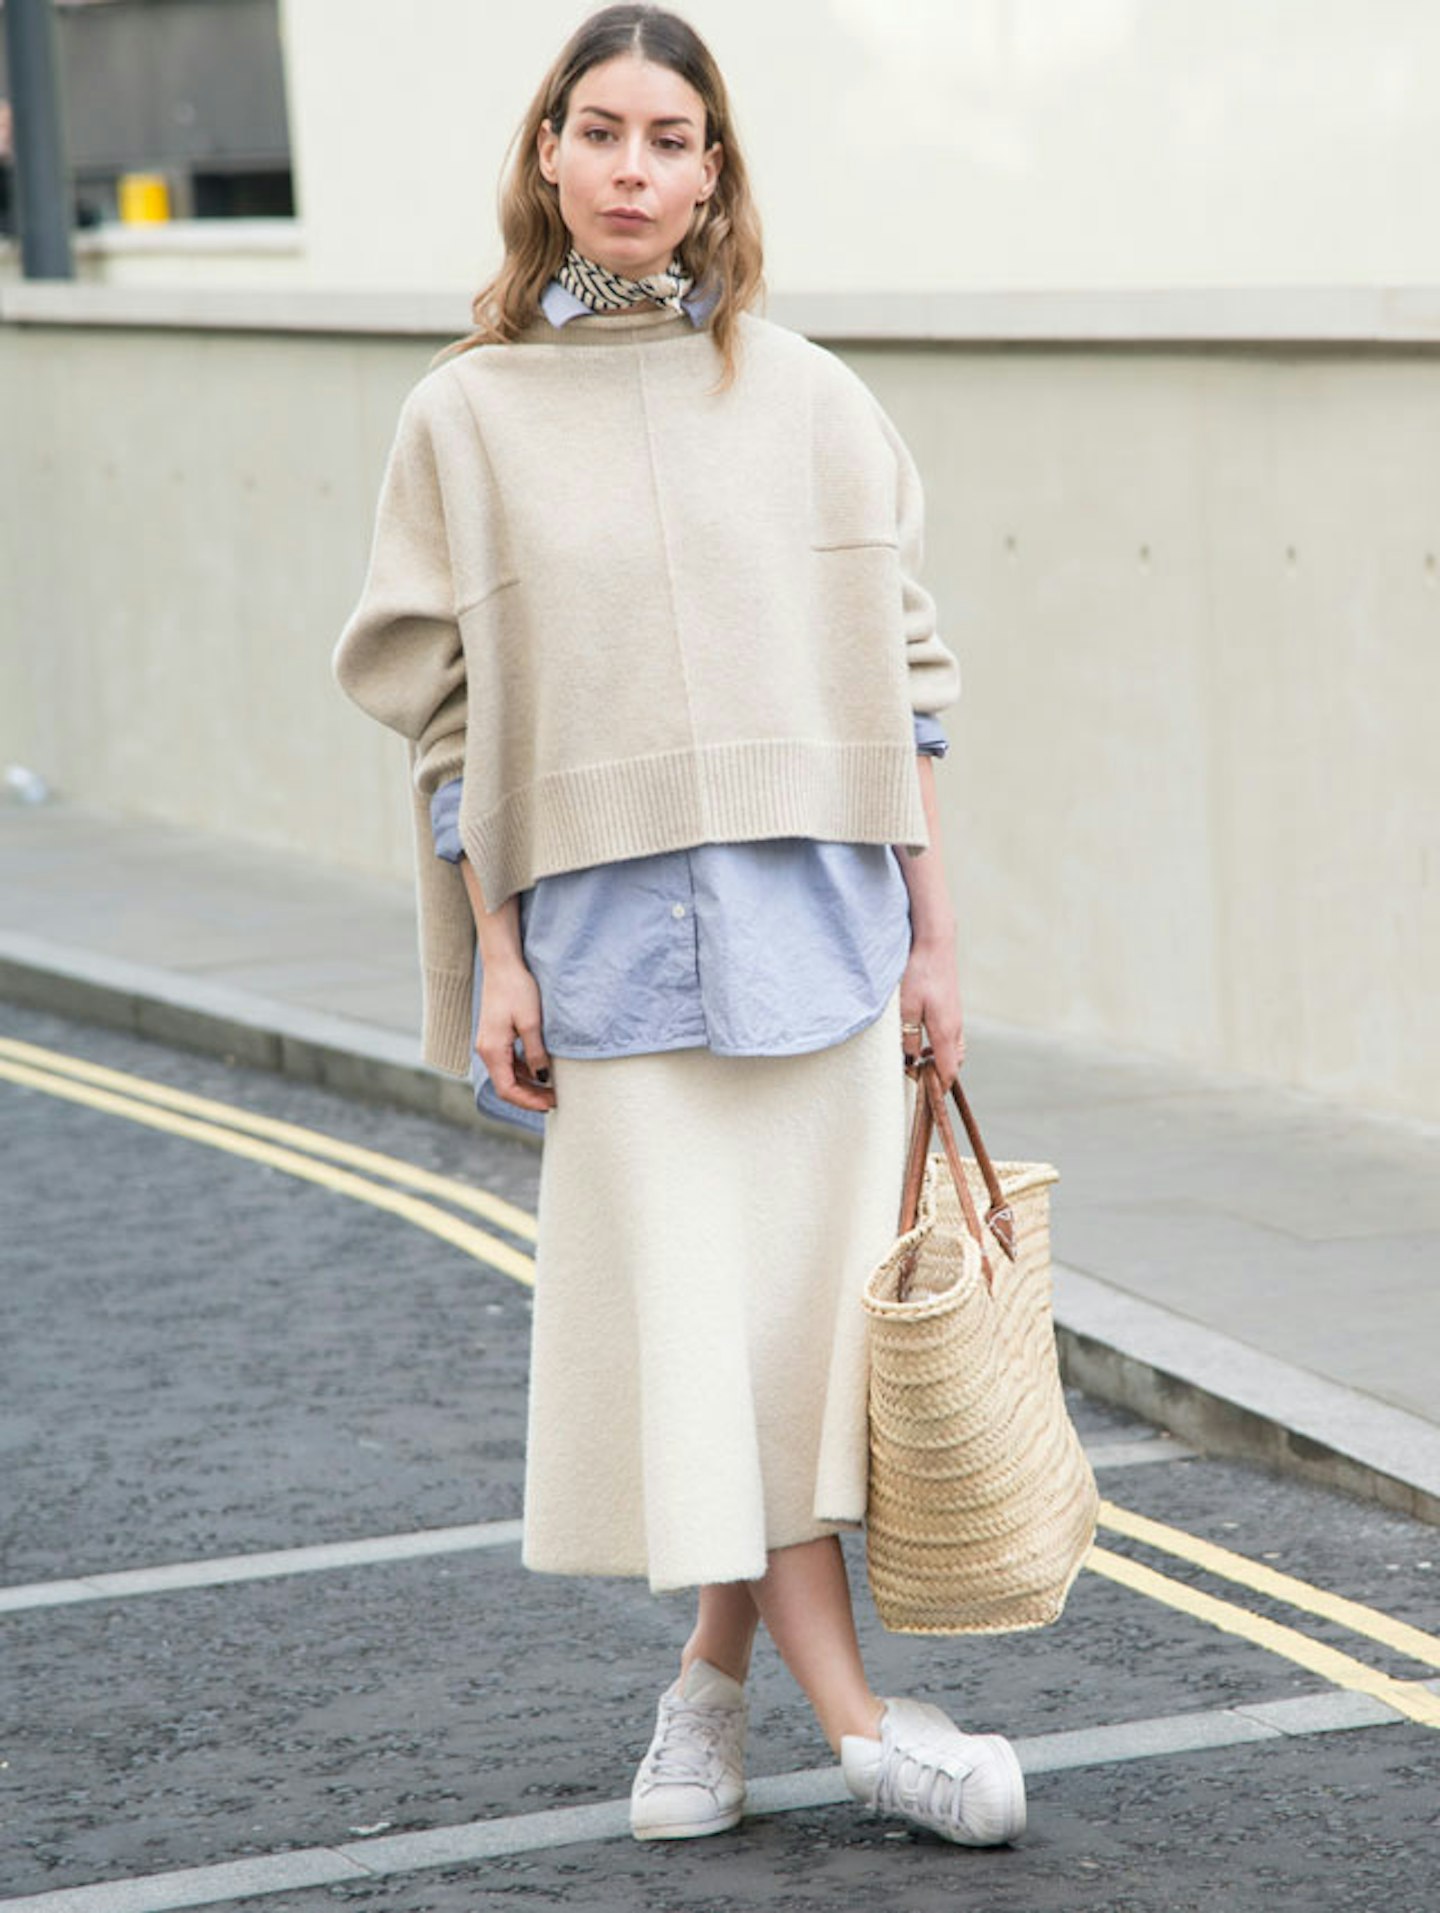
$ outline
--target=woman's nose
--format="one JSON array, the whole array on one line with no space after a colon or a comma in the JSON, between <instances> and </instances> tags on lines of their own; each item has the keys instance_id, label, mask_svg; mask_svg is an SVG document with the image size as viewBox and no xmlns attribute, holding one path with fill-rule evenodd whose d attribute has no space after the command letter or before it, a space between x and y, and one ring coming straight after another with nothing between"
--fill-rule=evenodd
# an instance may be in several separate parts
<instances>
[{"instance_id":1,"label":"woman's nose","mask_svg":"<svg viewBox=\"0 0 1440 1913\"><path fill-rule=\"evenodd\" d=\"M615 174L616 180L628 183L643 182L647 177L645 148L641 137L637 135L634 139L623 142L617 150Z\"/></svg>"}]
</instances>

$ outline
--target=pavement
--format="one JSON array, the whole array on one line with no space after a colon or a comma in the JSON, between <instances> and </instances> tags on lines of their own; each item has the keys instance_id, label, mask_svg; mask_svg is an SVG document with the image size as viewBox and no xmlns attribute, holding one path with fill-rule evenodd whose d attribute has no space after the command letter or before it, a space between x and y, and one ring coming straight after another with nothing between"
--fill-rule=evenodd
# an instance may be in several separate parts
<instances>
[{"instance_id":1,"label":"pavement","mask_svg":"<svg viewBox=\"0 0 1440 1913\"><path fill-rule=\"evenodd\" d=\"M1056 1626L1016 1636L939 1639L887 1633L869 1596L862 1536L846 1536L860 1646L878 1693L923 1695L972 1728L1010 1736L1025 1771L1031 1821L1015 1848L967 1852L856 1807L773 1641L761 1638L750 1678L749 1812L717 1840L634 1843L625 1798L694 1610L688 1592L653 1597L642 1578L532 1575L519 1558L532 1290L525 1258L541 1160L529 1144L41 1010L0 1006L0 1453L0 1688L0 1913L167 1913L237 1901L259 1913L476 1913L477 1909L682 1913L954 1913L1433 1913L1440 1904L1440 1554L1434 1530L1393 1511L1161 1437L1140 1419L1071 1390L1070 1408L1105 1495L1100 1536Z\"/></svg>"},{"instance_id":2,"label":"pavement","mask_svg":"<svg viewBox=\"0 0 1440 1913\"><path fill-rule=\"evenodd\" d=\"M1067 1379L1093 1396L1139 1414L1207 1453L1238 1456L1440 1523L1440 1129L1371 1115L1238 1077L1205 1074L1170 1060L1004 1025L971 1008L965 1082L996 1159L1053 1161L1061 1173L1052 1212L1057 1327ZM368 1099L483 1128L464 1085L436 1076L417 1060L418 992L411 889L225 838L51 804L0 807L0 1030L6 1001L153 1037Z\"/></svg>"}]
</instances>

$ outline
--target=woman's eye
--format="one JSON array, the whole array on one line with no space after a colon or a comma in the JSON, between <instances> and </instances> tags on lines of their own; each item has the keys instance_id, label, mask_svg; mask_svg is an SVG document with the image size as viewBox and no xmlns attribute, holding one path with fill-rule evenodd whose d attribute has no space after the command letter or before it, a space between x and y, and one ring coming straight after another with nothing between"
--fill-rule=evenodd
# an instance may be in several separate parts
<instances>
[{"instance_id":1,"label":"woman's eye","mask_svg":"<svg viewBox=\"0 0 1440 1913\"><path fill-rule=\"evenodd\" d=\"M585 129L581 135L583 140L591 142L603 142L615 137L612 129L597 126ZM687 149L685 139L675 136L662 136L655 144L668 152L683 152Z\"/></svg>"}]
</instances>

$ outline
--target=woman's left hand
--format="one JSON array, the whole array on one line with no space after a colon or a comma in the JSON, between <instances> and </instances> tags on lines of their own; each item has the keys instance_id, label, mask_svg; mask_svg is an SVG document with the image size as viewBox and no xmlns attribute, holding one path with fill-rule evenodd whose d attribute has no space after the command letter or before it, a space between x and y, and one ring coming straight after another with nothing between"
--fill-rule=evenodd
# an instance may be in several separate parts
<instances>
[{"instance_id":1,"label":"woman's left hand","mask_svg":"<svg viewBox=\"0 0 1440 1913\"><path fill-rule=\"evenodd\" d=\"M932 1050L941 1087L948 1090L964 1060L965 1048L962 1007L955 940L951 936L915 940L899 987L903 1046L907 1058L917 1057L927 1042Z\"/></svg>"}]
</instances>

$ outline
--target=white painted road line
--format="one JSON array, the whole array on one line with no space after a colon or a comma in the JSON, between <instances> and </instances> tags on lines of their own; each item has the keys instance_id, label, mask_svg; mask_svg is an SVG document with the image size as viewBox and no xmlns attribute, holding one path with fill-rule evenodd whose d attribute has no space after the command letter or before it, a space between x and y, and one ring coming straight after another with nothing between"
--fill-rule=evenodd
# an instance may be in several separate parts
<instances>
[{"instance_id":1,"label":"white painted road line","mask_svg":"<svg viewBox=\"0 0 1440 1913\"><path fill-rule=\"evenodd\" d=\"M0 1588L0 1613L69 1605L82 1602L225 1585L249 1581L515 1545L521 1540L521 1521L512 1520L428 1530L340 1543L160 1565L75 1578Z\"/></svg>"},{"instance_id":2,"label":"white painted road line","mask_svg":"<svg viewBox=\"0 0 1440 1913\"><path fill-rule=\"evenodd\" d=\"M1139 1466L1195 1458L1198 1451L1169 1436L1161 1435L1135 1440L1117 1440L1085 1444L1085 1452L1095 1469Z\"/></svg>"},{"instance_id":3,"label":"white painted road line","mask_svg":"<svg viewBox=\"0 0 1440 1913\"><path fill-rule=\"evenodd\" d=\"M371 1877L403 1874L628 1837L628 1802L612 1801L277 1854L0 1900L0 1913L162 1913ZM1275 1743L1316 1734L1401 1724L1401 1717L1368 1696L1333 1692L1036 1736L1014 1742L1027 1776L1250 1744ZM849 1796L837 1766L755 1779L748 1788L750 1812L777 1813L849 1803Z\"/></svg>"},{"instance_id":4,"label":"white painted road line","mask_svg":"<svg viewBox=\"0 0 1440 1913\"><path fill-rule=\"evenodd\" d=\"M318 1848L71 1889L64 1889L0 1902L10 1913L31 1908L45 1909L45 1913L160 1913L166 1909L182 1909L372 1877L367 1869L345 1860L334 1849Z\"/></svg>"},{"instance_id":5,"label":"white painted road line","mask_svg":"<svg viewBox=\"0 0 1440 1913\"><path fill-rule=\"evenodd\" d=\"M516 1520L444 1528L330 1544L166 1564L0 1588L0 1614L232 1584L520 1544L522 1523ZM1096 1443L1086 1449L1096 1469L1133 1466L1188 1458L1196 1452L1167 1436Z\"/></svg>"}]
</instances>

